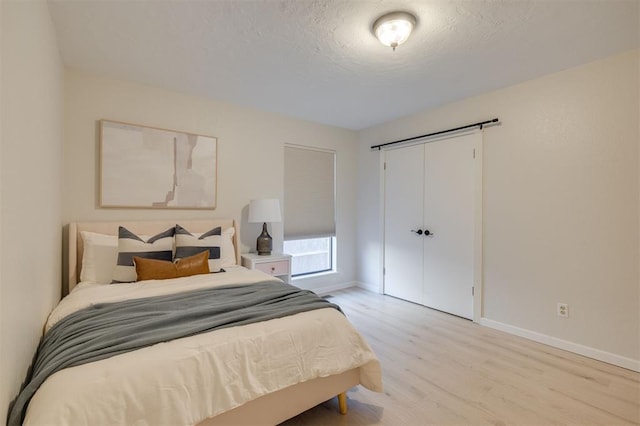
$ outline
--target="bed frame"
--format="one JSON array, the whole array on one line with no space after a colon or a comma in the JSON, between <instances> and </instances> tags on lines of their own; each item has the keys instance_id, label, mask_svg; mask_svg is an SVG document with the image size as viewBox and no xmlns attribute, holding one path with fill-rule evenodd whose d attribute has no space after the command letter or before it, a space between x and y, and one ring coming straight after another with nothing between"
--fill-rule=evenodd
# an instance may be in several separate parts
<instances>
[{"instance_id":1,"label":"bed frame","mask_svg":"<svg viewBox=\"0 0 640 426\"><path fill-rule=\"evenodd\" d=\"M339 412L346 415L347 409L346 391L360 383L359 369L353 369L337 375L314 379L263 396L234 409L204 420L197 426L232 425L276 425L336 396L339 402ZM190 231L198 233L205 232L220 225L224 230L232 226L235 230L233 238L236 261L240 264L240 253L237 241L238 229L234 220L228 219L214 219L209 220L147 221L125 222L81 222L69 224L68 245L68 291L72 290L79 281L83 252L83 243L80 231L87 231L110 235L118 235L118 227L123 226L136 234L154 235L171 227L178 223Z\"/></svg>"}]
</instances>

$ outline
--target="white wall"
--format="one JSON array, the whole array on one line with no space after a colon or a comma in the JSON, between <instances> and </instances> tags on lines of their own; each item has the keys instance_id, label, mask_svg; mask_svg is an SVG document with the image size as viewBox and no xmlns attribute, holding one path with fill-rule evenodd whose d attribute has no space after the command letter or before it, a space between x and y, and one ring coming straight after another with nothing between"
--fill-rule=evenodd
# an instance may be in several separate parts
<instances>
[{"instance_id":1,"label":"white wall","mask_svg":"<svg viewBox=\"0 0 640 426\"><path fill-rule=\"evenodd\" d=\"M45 1L1 1L0 5L2 42L1 107L0 205L2 206L0 220L0 393L0 418L5 419L9 402L17 395L33 356L47 316L60 297L61 266L61 179L63 70L47 5Z\"/></svg>"},{"instance_id":2,"label":"white wall","mask_svg":"<svg viewBox=\"0 0 640 426\"><path fill-rule=\"evenodd\" d=\"M2 31L3 26L0 26L0 189L2 188L3 156L3 140L4 136L3 127L3 112L4 106L2 102L4 95L3 87L4 81L4 72L3 68L4 58L4 31ZM4 324L6 323L3 304L2 301L5 300L3 288L3 284L1 270L2 272L3 244L0 242L0 347L4 347L5 337ZM0 385L0 418L6 418L7 406L12 396L13 390L8 383L5 385ZM2 350L0 350L0 383L5 383L4 377L8 372L8 361ZM2 212L3 210L2 198L0 195L0 239L3 232ZM2 25L4 12L4 6L0 2L0 25Z\"/></svg>"},{"instance_id":3,"label":"white wall","mask_svg":"<svg viewBox=\"0 0 640 426\"><path fill-rule=\"evenodd\" d=\"M241 226L240 238L242 252L255 251L255 241L261 230L261 224L247 224L247 206L251 198L283 198L284 176L284 144L289 143L337 150L337 233L338 273L311 280L297 281L297 285L321 291L352 283L355 279L355 196L356 134L352 131L317 124L273 114L181 94L169 91L74 70L67 70L65 84L65 121L63 222L99 220L139 220L224 217L237 219ZM218 188L217 207L215 211L120 209L102 209L97 207L98 167L98 122L100 118L215 136L218 140ZM282 250L282 223L269 224L274 241L274 251Z\"/></svg>"},{"instance_id":4,"label":"white wall","mask_svg":"<svg viewBox=\"0 0 640 426\"><path fill-rule=\"evenodd\" d=\"M378 289L381 242L377 231L381 213L379 207L379 153L368 148L372 145L498 117L503 124L484 130L484 242L484 300L483 323L633 368L640 368L639 193L639 53L633 51L394 121L359 132L358 213L358 279L366 286ZM570 318L564 319L555 315L556 302L567 302L570 308Z\"/></svg>"}]
</instances>

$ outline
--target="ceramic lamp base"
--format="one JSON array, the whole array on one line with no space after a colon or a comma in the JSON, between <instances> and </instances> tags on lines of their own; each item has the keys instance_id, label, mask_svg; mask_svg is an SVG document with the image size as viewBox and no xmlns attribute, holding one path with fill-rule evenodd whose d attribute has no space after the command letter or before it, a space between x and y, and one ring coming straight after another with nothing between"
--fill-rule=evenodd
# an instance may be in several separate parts
<instances>
[{"instance_id":1,"label":"ceramic lamp base","mask_svg":"<svg viewBox=\"0 0 640 426\"><path fill-rule=\"evenodd\" d=\"M270 255L272 250L272 239L268 232L266 223L263 223L262 233L258 236L257 241L257 249L258 255Z\"/></svg>"}]
</instances>

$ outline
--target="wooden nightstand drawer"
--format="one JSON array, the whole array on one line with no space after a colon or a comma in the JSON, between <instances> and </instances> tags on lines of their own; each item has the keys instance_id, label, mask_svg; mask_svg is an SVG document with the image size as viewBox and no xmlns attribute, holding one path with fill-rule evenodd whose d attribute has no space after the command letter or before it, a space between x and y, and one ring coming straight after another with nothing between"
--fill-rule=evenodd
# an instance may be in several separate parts
<instances>
[{"instance_id":1,"label":"wooden nightstand drawer","mask_svg":"<svg viewBox=\"0 0 640 426\"><path fill-rule=\"evenodd\" d=\"M282 261L263 263L257 263L254 268L264 272L271 275L283 275L289 273L289 262L285 260L286 261Z\"/></svg>"},{"instance_id":2,"label":"wooden nightstand drawer","mask_svg":"<svg viewBox=\"0 0 640 426\"><path fill-rule=\"evenodd\" d=\"M291 282L291 256L286 254L276 253L269 255L260 255L253 253L247 253L242 255L242 265L250 269L256 269L280 279L286 283Z\"/></svg>"}]
</instances>

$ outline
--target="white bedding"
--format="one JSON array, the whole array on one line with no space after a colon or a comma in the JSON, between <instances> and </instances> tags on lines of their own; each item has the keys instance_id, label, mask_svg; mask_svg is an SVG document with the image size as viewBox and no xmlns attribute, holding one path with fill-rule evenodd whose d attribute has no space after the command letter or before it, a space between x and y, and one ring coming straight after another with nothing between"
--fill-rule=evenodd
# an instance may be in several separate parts
<instances>
[{"instance_id":1,"label":"white bedding","mask_svg":"<svg viewBox=\"0 0 640 426\"><path fill-rule=\"evenodd\" d=\"M380 365L368 345L343 315L336 310L328 308L244 326L224 329L159 344L103 360L59 371L46 380L30 402L25 419L25 425L62 424L75 425L170 425L193 424L239 406L253 399L307 380L338 374L359 367L361 384L374 391L382 391ZM111 285L81 283L52 311L46 329L67 315L94 303L123 300L241 282L252 283L267 280L269 276L259 271L236 267L224 273L203 275L170 280Z\"/></svg>"}]
</instances>

